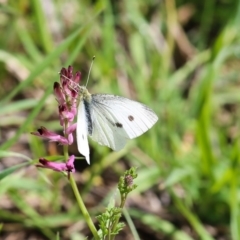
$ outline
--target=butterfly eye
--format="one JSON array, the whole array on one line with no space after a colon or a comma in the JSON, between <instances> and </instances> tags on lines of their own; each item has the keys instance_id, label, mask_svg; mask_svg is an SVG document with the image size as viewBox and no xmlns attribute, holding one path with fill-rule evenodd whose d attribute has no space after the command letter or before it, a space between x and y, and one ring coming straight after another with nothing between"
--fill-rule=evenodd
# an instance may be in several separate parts
<instances>
[{"instance_id":1,"label":"butterfly eye","mask_svg":"<svg viewBox=\"0 0 240 240\"><path fill-rule=\"evenodd\" d=\"M134 119L134 117L130 115L128 117L129 121L133 121Z\"/></svg>"}]
</instances>

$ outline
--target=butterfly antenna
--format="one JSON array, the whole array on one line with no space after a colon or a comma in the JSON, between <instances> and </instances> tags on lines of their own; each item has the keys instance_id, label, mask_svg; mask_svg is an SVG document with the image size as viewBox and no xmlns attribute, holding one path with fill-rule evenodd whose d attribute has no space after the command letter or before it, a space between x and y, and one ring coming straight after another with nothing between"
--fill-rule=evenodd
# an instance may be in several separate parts
<instances>
[{"instance_id":1,"label":"butterfly antenna","mask_svg":"<svg viewBox=\"0 0 240 240\"><path fill-rule=\"evenodd\" d=\"M95 56L93 56L92 60L88 74L86 85L86 87L87 87L90 75L91 70L93 65L94 59L95 61Z\"/></svg>"}]
</instances>

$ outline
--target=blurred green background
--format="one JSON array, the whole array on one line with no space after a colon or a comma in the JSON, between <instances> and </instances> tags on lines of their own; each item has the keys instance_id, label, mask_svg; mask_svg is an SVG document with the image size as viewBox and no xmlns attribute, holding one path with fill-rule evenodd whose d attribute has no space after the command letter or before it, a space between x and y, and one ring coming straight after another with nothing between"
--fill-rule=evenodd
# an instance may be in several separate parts
<instances>
[{"instance_id":1,"label":"blurred green background","mask_svg":"<svg viewBox=\"0 0 240 240\"><path fill-rule=\"evenodd\" d=\"M84 236L91 236L78 208L67 180L61 174L46 170L38 170L33 164L25 166L27 160L32 159L36 162L39 157L53 157L62 153L61 146L38 139L28 134L43 125L53 131L61 131L57 114L57 107L52 88L54 82L59 80L59 72L61 68L71 65L82 73L82 84L86 83L87 75L92 57L96 56L88 87L90 93L111 93L127 97L144 103L153 109L159 117L157 124L144 135L130 142L126 148L119 152L112 152L107 148L91 141L91 166L80 160L75 164L78 170L74 177L93 218L104 210L108 203L109 197L116 195L116 184L120 175L129 167L134 166L138 168L137 189L128 198L125 215L126 227L116 239L171 239L178 240L203 239L240 240L240 180L240 138L240 2L236 0L164 0L128 0L116 1L102 0L98 1L0 0L0 9L0 180L0 239L56 239L59 231L59 239L84 239ZM78 155L76 144L72 144L70 153Z\"/></svg>"}]
</instances>

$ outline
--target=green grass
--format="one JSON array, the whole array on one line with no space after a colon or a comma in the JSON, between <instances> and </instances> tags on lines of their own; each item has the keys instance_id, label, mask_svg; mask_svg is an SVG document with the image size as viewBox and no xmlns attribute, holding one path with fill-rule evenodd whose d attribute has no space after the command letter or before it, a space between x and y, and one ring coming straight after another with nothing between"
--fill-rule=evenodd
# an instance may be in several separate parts
<instances>
[{"instance_id":1,"label":"green grass","mask_svg":"<svg viewBox=\"0 0 240 240\"><path fill-rule=\"evenodd\" d=\"M79 210L68 182L61 174L47 170L37 170L34 166L38 158L45 156L49 159L61 154L61 148L55 144L40 140L29 134L42 125L54 131L61 130L57 114L57 103L54 98L52 86L54 82L59 80L59 70L72 64L75 71L79 70L83 73L81 83L85 84L92 56L96 56L88 87L90 93L112 93L140 101L153 109L159 117L157 124L144 135L130 142L126 148L120 152L114 152L91 141L91 165L87 167L83 160L77 163L77 171L74 175L84 200L94 218L107 206L109 198L115 194L117 178L130 166L138 167L137 189L129 196L129 206L124 214L128 227L123 231L138 239L221 239L240 240L240 202L239 198L240 174L240 144L239 140L240 98L240 1L175 1L112 1L104 0L92 2L86 1L8 1L0 5L0 28L2 32L0 42L0 221L0 238L20 231L23 239L35 235L45 239L83 239L87 235L91 236ZM184 7L186 16L190 13L186 23L181 22L180 14ZM77 155L76 144L70 150Z\"/></svg>"}]
</instances>

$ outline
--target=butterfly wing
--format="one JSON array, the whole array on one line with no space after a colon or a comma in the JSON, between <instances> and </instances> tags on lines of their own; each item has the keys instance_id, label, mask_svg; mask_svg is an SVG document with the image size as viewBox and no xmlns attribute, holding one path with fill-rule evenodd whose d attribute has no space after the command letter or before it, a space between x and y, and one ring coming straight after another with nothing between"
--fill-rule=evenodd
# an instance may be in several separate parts
<instances>
[{"instance_id":1,"label":"butterfly wing","mask_svg":"<svg viewBox=\"0 0 240 240\"><path fill-rule=\"evenodd\" d=\"M88 134L92 137L92 139L102 145L108 146L109 147L116 151L120 150L124 147L126 143L127 135L124 137L118 134L118 130L115 126L114 121L115 123L115 120L111 114L101 105L103 104L98 104L94 102L92 102L91 109L91 113L93 124L93 129L92 134Z\"/></svg>"},{"instance_id":2,"label":"butterfly wing","mask_svg":"<svg viewBox=\"0 0 240 240\"><path fill-rule=\"evenodd\" d=\"M155 124L158 119L157 115L149 108L145 105L119 96L104 94L93 94L91 103L92 129L92 138L99 143L107 146L115 150L119 150L123 148L126 142L126 139L131 139L139 136L145 132L149 129Z\"/></svg>"},{"instance_id":3,"label":"butterfly wing","mask_svg":"<svg viewBox=\"0 0 240 240\"><path fill-rule=\"evenodd\" d=\"M90 164L89 156L89 152L88 135L88 129L91 124L90 117L90 115L88 115L88 111L86 109L88 105L86 105L84 104L84 100L81 100L78 107L77 122L77 128L76 133L77 139L78 151L84 156L85 156L87 162Z\"/></svg>"}]
</instances>

